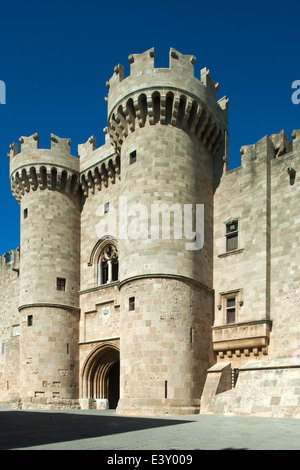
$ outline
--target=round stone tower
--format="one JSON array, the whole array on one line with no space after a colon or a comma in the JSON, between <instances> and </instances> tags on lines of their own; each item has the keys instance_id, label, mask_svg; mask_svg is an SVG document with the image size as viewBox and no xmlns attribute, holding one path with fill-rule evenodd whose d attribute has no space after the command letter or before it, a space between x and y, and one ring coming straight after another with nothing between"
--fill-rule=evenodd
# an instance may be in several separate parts
<instances>
[{"instance_id":1,"label":"round stone tower","mask_svg":"<svg viewBox=\"0 0 300 470\"><path fill-rule=\"evenodd\" d=\"M121 311L120 354L120 399L117 412L129 414L186 414L199 412L201 392L205 381L205 375L212 359L211 332L213 305L212 280L213 248L212 242L213 188L213 159L223 151L227 124L227 98L217 101L218 85L211 78L208 69L201 70L201 81L194 76L194 56L183 55L174 49L170 49L170 65L168 69L154 68L154 49L142 53L129 56L131 75L124 79L124 68L119 64L108 84L108 130L113 145L121 158L121 185L119 237Z\"/></svg>"},{"instance_id":2,"label":"round stone tower","mask_svg":"<svg viewBox=\"0 0 300 470\"><path fill-rule=\"evenodd\" d=\"M18 153L18 144L12 144L10 155L10 180L13 194L21 205L21 246L20 269L20 381L21 387L20 396L22 408L44 407L49 408L60 408L77 406L78 392L78 330L79 314L78 301L79 277L80 209L78 188L79 174L79 159L70 155L70 141L51 135L51 149L39 149L39 135L35 134L29 137L20 138L22 152Z\"/></svg>"}]
</instances>

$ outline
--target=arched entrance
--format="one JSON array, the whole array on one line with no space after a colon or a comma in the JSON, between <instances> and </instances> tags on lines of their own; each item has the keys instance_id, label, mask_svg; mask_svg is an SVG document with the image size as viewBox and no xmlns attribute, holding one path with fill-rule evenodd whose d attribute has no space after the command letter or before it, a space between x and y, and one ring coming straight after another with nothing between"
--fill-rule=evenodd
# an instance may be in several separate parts
<instances>
[{"instance_id":1,"label":"arched entrance","mask_svg":"<svg viewBox=\"0 0 300 470\"><path fill-rule=\"evenodd\" d=\"M105 343L98 346L90 353L86 360L83 368L82 381L83 386L82 393L82 398L93 399L106 399L109 403L109 408L116 408L118 403L119 397L120 365L119 349L114 345Z\"/></svg>"}]
</instances>

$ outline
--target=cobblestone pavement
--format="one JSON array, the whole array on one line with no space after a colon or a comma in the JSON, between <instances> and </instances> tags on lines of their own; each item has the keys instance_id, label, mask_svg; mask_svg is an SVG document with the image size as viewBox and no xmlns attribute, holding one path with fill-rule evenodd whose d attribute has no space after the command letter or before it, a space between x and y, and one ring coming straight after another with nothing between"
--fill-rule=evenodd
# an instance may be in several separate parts
<instances>
[{"instance_id":1,"label":"cobblestone pavement","mask_svg":"<svg viewBox=\"0 0 300 470\"><path fill-rule=\"evenodd\" d=\"M195 415L175 417L128 417L116 415L115 411L84 410L68 411L17 411L5 406L0 406L0 450L101 450L118 451L133 450L137 451L166 450L172 451L207 450L300 450L300 420L268 418L204 415Z\"/></svg>"}]
</instances>

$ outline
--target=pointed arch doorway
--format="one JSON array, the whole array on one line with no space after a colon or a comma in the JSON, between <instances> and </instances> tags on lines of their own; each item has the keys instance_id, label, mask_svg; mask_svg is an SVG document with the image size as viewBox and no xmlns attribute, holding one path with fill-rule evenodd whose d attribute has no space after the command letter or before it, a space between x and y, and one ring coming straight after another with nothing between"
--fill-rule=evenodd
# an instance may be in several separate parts
<instances>
[{"instance_id":1,"label":"pointed arch doorway","mask_svg":"<svg viewBox=\"0 0 300 470\"><path fill-rule=\"evenodd\" d=\"M95 400L100 399L108 401L108 406L111 410L116 408L119 400L120 390L120 356L118 347L112 344L105 343L100 345L93 349L87 358L83 367L82 382L83 388L82 393L82 397L86 399Z\"/></svg>"}]
</instances>

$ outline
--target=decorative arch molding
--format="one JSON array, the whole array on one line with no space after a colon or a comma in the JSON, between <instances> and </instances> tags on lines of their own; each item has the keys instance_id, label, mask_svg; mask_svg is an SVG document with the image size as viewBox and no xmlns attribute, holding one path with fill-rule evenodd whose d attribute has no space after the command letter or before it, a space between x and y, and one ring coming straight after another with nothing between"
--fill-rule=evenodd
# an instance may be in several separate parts
<instances>
[{"instance_id":1,"label":"decorative arch molding","mask_svg":"<svg viewBox=\"0 0 300 470\"><path fill-rule=\"evenodd\" d=\"M88 266L91 266L98 262L99 258L101 254L105 249L107 247L111 245L112 246L117 250L118 250L118 243L116 238L110 235L106 235L97 241L97 242L94 246L91 252L88 263L87 262Z\"/></svg>"},{"instance_id":2,"label":"decorative arch molding","mask_svg":"<svg viewBox=\"0 0 300 470\"><path fill-rule=\"evenodd\" d=\"M112 282L118 281L119 275L119 260L118 245L117 240L114 236L106 235L99 240L94 246L90 255L88 266L94 266L94 279L95 285L100 286L107 285Z\"/></svg>"},{"instance_id":3,"label":"decorative arch molding","mask_svg":"<svg viewBox=\"0 0 300 470\"><path fill-rule=\"evenodd\" d=\"M114 365L117 364L120 359L120 352L119 347L115 344L107 342L103 342L92 350L87 357L84 362L82 370L82 387L81 396L85 399L108 399L108 380L109 373Z\"/></svg>"}]
</instances>

